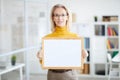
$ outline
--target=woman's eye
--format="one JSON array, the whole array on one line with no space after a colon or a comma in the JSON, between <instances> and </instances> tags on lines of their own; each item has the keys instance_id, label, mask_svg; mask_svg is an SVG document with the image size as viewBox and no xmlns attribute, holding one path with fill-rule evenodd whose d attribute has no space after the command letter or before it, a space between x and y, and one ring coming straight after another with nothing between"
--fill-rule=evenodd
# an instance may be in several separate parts
<instances>
[{"instance_id":1,"label":"woman's eye","mask_svg":"<svg viewBox=\"0 0 120 80\"><path fill-rule=\"evenodd\" d=\"M63 14L61 16L63 17L67 15Z\"/></svg>"},{"instance_id":2,"label":"woman's eye","mask_svg":"<svg viewBox=\"0 0 120 80\"><path fill-rule=\"evenodd\" d=\"M65 14L60 14L62 15L56 14L54 14L54 17L65 17L67 15Z\"/></svg>"}]
</instances>

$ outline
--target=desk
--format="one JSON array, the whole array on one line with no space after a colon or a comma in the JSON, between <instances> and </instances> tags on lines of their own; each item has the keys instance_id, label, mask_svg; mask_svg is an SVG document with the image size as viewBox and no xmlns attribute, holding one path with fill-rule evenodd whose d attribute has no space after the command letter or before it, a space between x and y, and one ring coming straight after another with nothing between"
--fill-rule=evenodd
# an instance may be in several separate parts
<instances>
[{"instance_id":1,"label":"desk","mask_svg":"<svg viewBox=\"0 0 120 80\"><path fill-rule=\"evenodd\" d=\"M0 80L1 80L1 75L11 71L19 69L20 76L20 80L23 80L23 69L22 68L26 65L22 63L18 63L14 66L10 65L12 64L8 64L8 66L4 69L0 69Z\"/></svg>"}]
</instances>

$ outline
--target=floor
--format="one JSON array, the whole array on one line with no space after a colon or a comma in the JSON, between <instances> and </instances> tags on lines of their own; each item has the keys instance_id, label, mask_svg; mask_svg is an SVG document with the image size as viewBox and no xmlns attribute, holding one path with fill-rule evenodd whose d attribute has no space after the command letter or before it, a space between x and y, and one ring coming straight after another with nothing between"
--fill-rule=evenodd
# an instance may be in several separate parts
<instances>
[{"instance_id":1,"label":"floor","mask_svg":"<svg viewBox=\"0 0 120 80\"><path fill-rule=\"evenodd\" d=\"M5 74L1 76L3 78L0 80L20 80L18 72L14 71L15 72L12 72ZM30 76L30 80L47 80L47 79L46 75L40 74L42 75L38 74L31 74ZM93 77L85 77L81 76L80 78L79 76L79 80L107 80L107 78L106 78L98 77L100 78L96 77L97 78ZM113 80L120 80L120 77L119 79L117 78L115 79L110 79ZM25 78L23 79L25 80Z\"/></svg>"}]
</instances>

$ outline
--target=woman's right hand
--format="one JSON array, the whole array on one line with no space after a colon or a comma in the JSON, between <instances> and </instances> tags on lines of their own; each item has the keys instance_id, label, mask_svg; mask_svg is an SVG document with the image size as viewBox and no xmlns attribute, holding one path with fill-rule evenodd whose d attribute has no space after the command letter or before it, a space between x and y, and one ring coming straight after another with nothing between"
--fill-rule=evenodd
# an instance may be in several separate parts
<instances>
[{"instance_id":1,"label":"woman's right hand","mask_svg":"<svg viewBox=\"0 0 120 80\"><path fill-rule=\"evenodd\" d=\"M38 51L37 54L37 58L40 59L40 51Z\"/></svg>"},{"instance_id":2,"label":"woman's right hand","mask_svg":"<svg viewBox=\"0 0 120 80\"><path fill-rule=\"evenodd\" d=\"M40 63L42 63L42 59L43 55L42 57L43 51L43 49L39 50L37 53L37 57L40 61Z\"/></svg>"}]
</instances>

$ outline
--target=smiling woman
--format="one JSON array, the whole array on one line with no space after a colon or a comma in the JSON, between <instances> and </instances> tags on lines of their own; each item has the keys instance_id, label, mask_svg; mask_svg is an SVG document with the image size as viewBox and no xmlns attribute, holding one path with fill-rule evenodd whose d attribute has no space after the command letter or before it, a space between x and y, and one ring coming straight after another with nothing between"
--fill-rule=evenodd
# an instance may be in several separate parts
<instances>
[{"instance_id":1,"label":"smiling woman","mask_svg":"<svg viewBox=\"0 0 120 80\"><path fill-rule=\"evenodd\" d=\"M54 21L56 25L63 27L65 25L66 25L68 18L68 16L66 12L63 8L59 8L55 9L55 10L53 14L53 21Z\"/></svg>"},{"instance_id":2,"label":"smiling woman","mask_svg":"<svg viewBox=\"0 0 120 80\"><path fill-rule=\"evenodd\" d=\"M51 18L52 28L54 31L56 25L57 26L62 26L60 27L65 26L68 28L69 27L69 23L70 15L66 7L60 4L58 4L54 6L51 11ZM58 23L59 23L59 24L58 25Z\"/></svg>"},{"instance_id":3,"label":"smiling woman","mask_svg":"<svg viewBox=\"0 0 120 80\"><path fill-rule=\"evenodd\" d=\"M53 7L51 11L51 19L52 23L51 21L52 25L52 33L47 35L44 37L42 38L65 38L63 39L67 38L65 39L70 38L80 38L81 40L82 48L81 52L82 50L81 54L82 52L82 59L84 59L86 57L87 53L84 49L83 46L83 39L82 37L78 37L78 35L69 31L69 25L70 15L67 9L64 5L60 4L58 4L54 6ZM70 69L49 69L48 72L47 79L50 80L78 80L76 74L76 72L74 70ZM43 49L42 47L41 51L38 52L37 56L41 61L43 58L44 57L40 54L43 54ZM50 55L53 56L55 55Z\"/></svg>"}]
</instances>

